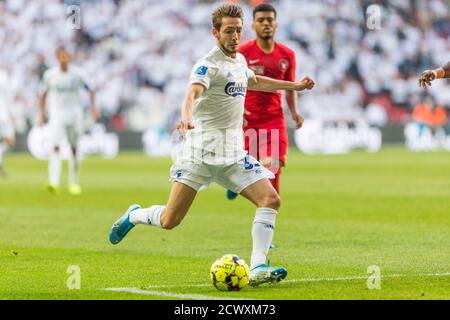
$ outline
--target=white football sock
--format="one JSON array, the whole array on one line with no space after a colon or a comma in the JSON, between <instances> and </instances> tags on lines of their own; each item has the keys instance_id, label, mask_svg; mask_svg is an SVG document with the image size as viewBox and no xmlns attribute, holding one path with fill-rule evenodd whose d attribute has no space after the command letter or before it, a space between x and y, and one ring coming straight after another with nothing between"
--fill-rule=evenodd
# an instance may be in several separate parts
<instances>
[{"instance_id":1,"label":"white football sock","mask_svg":"<svg viewBox=\"0 0 450 320\"><path fill-rule=\"evenodd\" d=\"M73 155L69 158L68 162L69 172L69 183L70 185L74 184L78 184L79 171L80 165L80 161L77 155Z\"/></svg>"},{"instance_id":2,"label":"white football sock","mask_svg":"<svg viewBox=\"0 0 450 320\"><path fill-rule=\"evenodd\" d=\"M62 163L59 152L54 152L50 155L49 160L48 168L49 178L49 183L54 186L59 186L60 182L61 171L62 167Z\"/></svg>"},{"instance_id":3,"label":"white football sock","mask_svg":"<svg viewBox=\"0 0 450 320\"><path fill-rule=\"evenodd\" d=\"M257 208L252 228L253 247L251 259L250 270L262 264L266 264L267 257L271 242L273 238L275 223L277 211L273 209L269 208Z\"/></svg>"},{"instance_id":4,"label":"white football sock","mask_svg":"<svg viewBox=\"0 0 450 320\"><path fill-rule=\"evenodd\" d=\"M161 227L161 216L163 212L166 207L164 206L160 206L156 205L149 208L143 208L135 210L130 214L130 222L134 224L135 225L139 224L150 225L158 227Z\"/></svg>"}]
</instances>

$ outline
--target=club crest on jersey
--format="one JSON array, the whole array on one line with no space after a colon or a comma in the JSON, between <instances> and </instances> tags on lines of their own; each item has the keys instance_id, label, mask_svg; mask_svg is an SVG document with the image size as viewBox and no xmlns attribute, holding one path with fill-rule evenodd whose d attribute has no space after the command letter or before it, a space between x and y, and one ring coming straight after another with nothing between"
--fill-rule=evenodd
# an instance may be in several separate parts
<instances>
[{"instance_id":1,"label":"club crest on jersey","mask_svg":"<svg viewBox=\"0 0 450 320\"><path fill-rule=\"evenodd\" d=\"M281 71L285 72L289 67L289 61L285 59L281 59L279 62L279 66Z\"/></svg>"},{"instance_id":2,"label":"club crest on jersey","mask_svg":"<svg viewBox=\"0 0 450 320\"><path fill-rule=\"evenodd\" d=\"M240 96L245 97L246 91L246 87L243 83L229 82L225 87L225 93L230 96L235 97Z\"/></svg>"},{"instance_id":3,"label":"club crest on jersey","mask_svg":"<svg viewBox=\"0 0 450 320\"><path fill-rule=\"evenodd\" d=\"M208 67L204 66L200 66L195 72L195 75L205 76L208 70Z\"/></svg>"}]
</instances>

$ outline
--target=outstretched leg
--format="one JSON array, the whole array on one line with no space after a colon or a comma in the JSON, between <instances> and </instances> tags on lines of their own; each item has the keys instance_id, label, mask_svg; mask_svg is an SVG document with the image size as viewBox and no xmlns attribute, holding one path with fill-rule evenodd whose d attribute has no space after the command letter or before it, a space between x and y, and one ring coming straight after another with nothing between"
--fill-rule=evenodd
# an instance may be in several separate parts
<instances>
[{"instance_id":1,"label":"outstretched leg","mask_svg":"<svg viewBox=\"0 0 450 320\"><path fill-rule=\"evenodd\" d=\"M166 229L172 229L179 225L184 218L188 211L197 193L194 189L180 182L174 182L166 206L155 206L145 209L138 209L131 214L131 222L134 224L140 224L151 225Z\"/></svg>"},{"instance_id":2,"label":"outstretched leg","mask_svg":"<svg viewBox=\"0 0 450 320\"><path fill-rule=\"evenodd\" d=\"M115 244L119 243L134 226L138 224L141 224L158 227L169 230L174 228L179 225L186 215L198 191L180 182L174 182L166 206L155 205L148 208L140 208L140 206L136 205L131 206L123 216L113 224L110 234L110 239L111 243Z\"/></svg>"}]
</instances>

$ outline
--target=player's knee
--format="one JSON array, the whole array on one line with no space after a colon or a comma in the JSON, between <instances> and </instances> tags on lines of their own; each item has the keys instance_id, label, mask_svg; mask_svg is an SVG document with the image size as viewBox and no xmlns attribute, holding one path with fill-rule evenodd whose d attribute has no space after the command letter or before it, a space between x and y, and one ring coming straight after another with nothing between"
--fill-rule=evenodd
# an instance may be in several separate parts
<instances>
[{"instance_id":1,"label":"player's knee","mask_svg":"<svg viewBox=\"0 0 450 320\"><path fill-rule=\"evenodd\" d=\"M278 193L275 192L273 196L273 199L271 205L272 203L272 208L276 210L278 210L281 206L281 198Z\"/></svg>"},{"instance_id":2,"label":"player's knee","mask_svg":"<svg viewBox=\"0 0 450 320\"><path fill-rule=\"evenodd\" d=\"M280 208L281 204L281 199L279 195L274 191L264 197L262 203L261 202L261 207L265 207L277 210Z\"/></svg>"},{"instance_id":3,"label":"player's knee","mask_svg":"<svg viewBox=\"0 0 450 320\"><path fill-rule=\"evenodd\" d=\"M180 225L181 221L181 219L175 218L165 218L163 215L161 218L161 226L162 228L167 230L171 230Z\"/></svg>"},{"instance_id":4,"label":"player's knee","mask_svg":"<svg viewBox=\"0 0 450 320\"><path fill-rule=\"evenodd\" d=\"M178 226L180 223L181 222L173 221L165 221L167 222L162 222L161 225L163 229L167 230L171 230Z\"/></svg>"}]
</instances>

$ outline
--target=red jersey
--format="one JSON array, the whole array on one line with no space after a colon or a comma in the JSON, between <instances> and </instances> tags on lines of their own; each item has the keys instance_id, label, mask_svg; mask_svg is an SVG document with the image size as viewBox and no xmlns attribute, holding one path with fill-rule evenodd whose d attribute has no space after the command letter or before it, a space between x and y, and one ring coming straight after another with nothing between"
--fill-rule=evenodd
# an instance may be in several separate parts
<instances>
[{"instance_id":1,"label":"red jersey","mask_svg":"<svg viewBox=\"0 0 450 320\"><path fill-rule=\"evenodd\" d=\"M296 60L294 51L279 43L275 43L274 50L269 54L264 53L254 39L240 46L240 53L244 55L250 69L254 71L256 75L264 76L279 80L295 81L296 76ZM281 92L272 93L247 90L245 108L252 114L245 116L249 128L262 128L269 129L285 127L284 118L281 102Z\"/></svg>"}]
</instances>

